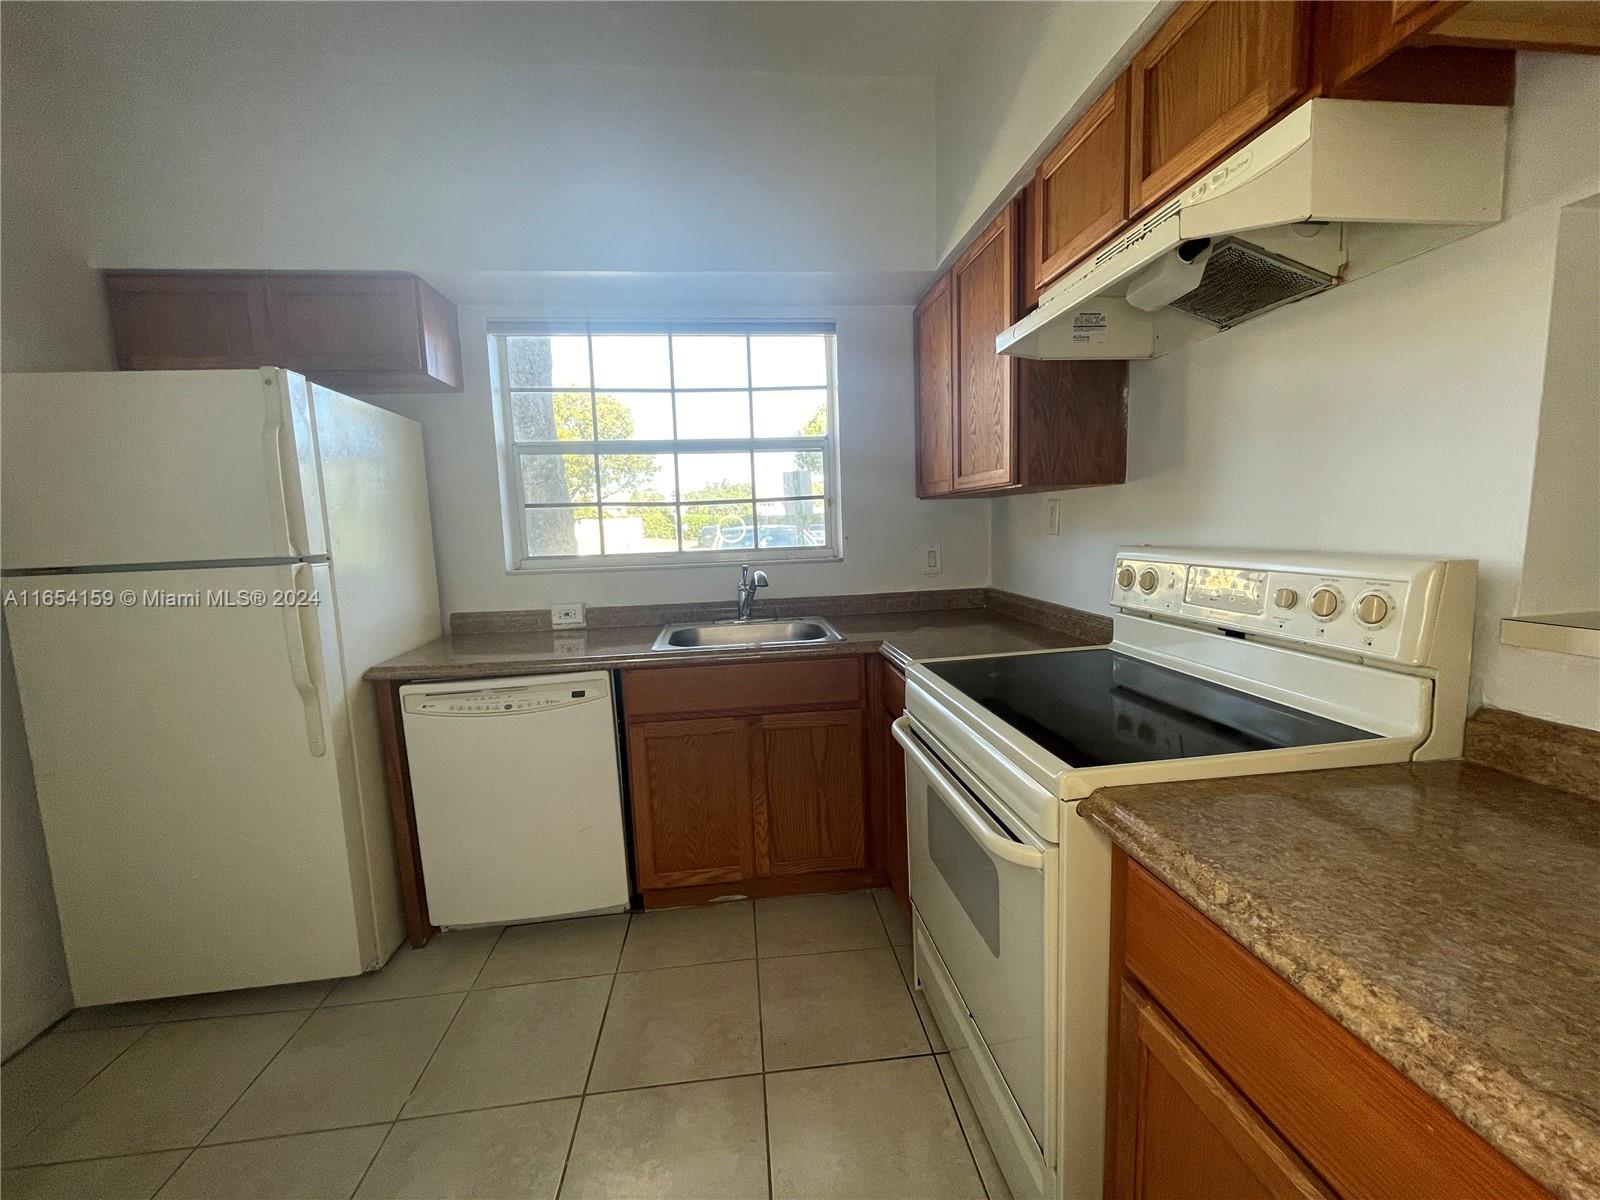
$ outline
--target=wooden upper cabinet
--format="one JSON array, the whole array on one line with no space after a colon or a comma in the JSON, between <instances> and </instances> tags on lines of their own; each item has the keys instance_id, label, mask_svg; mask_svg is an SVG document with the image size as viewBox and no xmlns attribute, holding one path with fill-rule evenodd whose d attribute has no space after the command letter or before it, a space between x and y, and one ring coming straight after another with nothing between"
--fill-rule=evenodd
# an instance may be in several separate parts
<instances>
[{"instance_id":1,"label":"wooden upper cabinet","mask_svg":"<svg viewBox=\"0 0 1600 1200\"><path fill-rule=\"evenodd\" d=\"M1135 56L1128 72L1130 122L1128 180L1130 215L1137 215L1175 190L1305 92L1308 79L1309 50L1307 5L1300 0L1284 2L1231 2L1227 0L1186 0Z\"/></svg>"},{"instance_id":2,"label":"wooden upper cabinet","mask_svg":"<svg viewBox=\"0 0 1600 1200\"><path fill-rule=\"evenodd\" d=\"M1122 226L1128 216L1128 76L1124 75L1090 107L1037 169L1029 209L1030 272L1033 288L1040 291Z\"/></svg>"},{"instance_id":3,"label":"wooden upper cabinet","mask_svg":"<svg viewBox=\"0 0 1600 1200\"><path fill-rule=\"evenodd\" d=\"M1022 224L1039 189L1032 187L1003 210L924 297L916 312L917 360L918 496L971 496L1123 483L1126 458L1126 361L1032 361L999 354L994 339L1022 315Z\"/></svg>"},{"instance_id":4,"label":"wooden upper cabinet","mask_svg":"<svg viewBox=\"0 0 1600 1200\"><path fill-rule=\"evenodd\" d=\"M1013 483L1017 474L1014 436L1017 359L996 353L995 338L1016 320L1018 307L1015 268L1017 257L1017 228L1014 202L1006 207L956 262L950 274L954 323L955 431L954 452L954 486L957 491L1003 487Z\"/></svg>"},{"instance_id":5,"label":"wooden upper cabinet","mask_svg":"<svg viewBox=\"0 0 1600 1200\"><path fill-rule=\"evenodd\" d=\"M755 727L753 779L757 869L759 874L788 875L822 871L854 869L866 867L866 824L862 710L777 714L760 717Z\"/></svg>"},{"instance_id":6,"label":"wooden upper cabinet","mask_svg":"<svg viewBox=\"0 0 1600 1200\"><path fill-rule=\"evenodd\" d=\"M460 346L455 306L415 274L392 272L225 272L109 271L105 280L119 367L126 369L188 369L279 366L290 368L332 388L357 394L462 391Z\"/></svg>"},{"instance_id":7,"label":"wooden upper cabinet","mask_svg":"<svg viewBox=\"0 0 1600 1200\"><path fill-rule=\"evenodd\" d=\"M262 358L262 346L270 342L265 290L261 276L216 272L172 273L107 271L105 281L118 367L127 370L254 368L272 364L270 358Z\"/></svg>"},{"instance_id":8,"label":"wooden upper cabinet","mask_svg":"<svg viewBox=\"0 0 1600 1200\"><path fill-rule=\"evenodd\" d=\"M1116 1093L1119 1100L1114 1194L1133 1200L1195 1200L1200 1197L1234 1200L1332 1200L1332 1192L1167 1017L1134 986L1122 984Z\"/></svg>"},{"instance_id":9,"label":"wooden upper cabinet","mask_svg":"<svg viewBox=\"0 0 1600 1200\"><path fill-rule=\"evenodd\" d=\"M733 718L639 722L628 727L630 791L633 818L635 862L639 888L646 889L736 881L751 877L755 870L748 722Z\"/></svg>"},{"instance_id":10,"label":"wooden upper cabinet","mask_svg":"<svg viewBox=\"0 0 1600 1200\"><path fill-rule=\"evenodd\" d=\"M953 319L949 276L945 275L923 299L915 312L917 475L917 495L925 497L950 493L954 485L954 456Z\"/></svg>"}]
</instances>

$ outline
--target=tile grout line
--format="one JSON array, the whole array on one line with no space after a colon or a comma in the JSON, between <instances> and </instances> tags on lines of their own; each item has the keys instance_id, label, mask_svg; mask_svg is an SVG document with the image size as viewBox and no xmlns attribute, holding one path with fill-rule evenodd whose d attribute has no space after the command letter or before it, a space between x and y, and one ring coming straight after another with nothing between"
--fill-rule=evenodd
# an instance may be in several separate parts
<instances>
[{"instance_id":1,"label":"tile grout line","mask_svg":"<svg viewBox=\"0 0 1600 1200\"><path fill-rule=\"evenodd\" d=\"M938 1056L934 1055L934 1067L939 1076L964 1144L968 1150L970 1159L981 1187L987 1200L989 1196L988 1183L978 1162L971 1136L961 1115L960 1107L955 1104L950 1082L945 1072L938 1063ZM952 1058L950 1065L951 1072L957 1071ZM967 1101L971 1106L970 1096Z\"/></svg>"},{"instance_id":2,"label":"tile grout line","mask_svg":"<svg viewBox=\"0 0 1600 1200\"><path fill-rule=\"evenodd\" d=\"M619 972L613 971L599 1026L596 1033L576 1112L557 1184L555 1195L558 1200L565 1183L577 1135L582 1118L600 1043L603 1037L610 1006ZM618 966L632 923L632 914L630 909L621 947L618 951Z\"/></svg>"},{"instance_id":3,"label":"tile grout line","mask_svg":"<svg viewBox=\"0 0 1600 1200\"><path fill-rule=\"evenodd\" d=\"M348 1200L352 1200L360 1191L370 1173L373 1166L384 1149L398 1122L398 1120L389 1123L383 1135L351 1192Z\"/></svg>"},{"instance_id":4,"label":"tile grout line","mask_svg":"<svg viewBox=\"0 0 1600 1200\"><path fill-rule=\"evenodd\" d=\"M187 1163L233 1110L289 1044L299 1034L316 1010L306 1011L301 1020L256 1073L192 1147L163 1184L163 1188Z\"/></svg>"},{"instance_id":5,"label":"tile grout line","mask_svg":"<svg viewBox=\"0 0 1600 1200\"><path fill-rule=\"evenodd\" d=\"M760 981L761 963L759 940L759 924L756 918L755 904L752 902L750 907L755 968L758 1026L758 1043L761 1071L760 1075L763 1105L763 1133L766 1164L767 1198L771 1200L774 1191L773 1172L773 1155L770 1131L770 1116L765 1057L764 1018Z\"/></svg>"},{"instance_id":6,"label":"tile grout line","mask_svg":"<svg viewBox=\"0 0 1600 1200\"><path fill-rule=\"evenodd\" d=\"M440 1048L458 1019L471 993L461 992L455 1008L422 1067L415 1077L399 1107L390 1119L391 1124L399 1119L415 1095L418 1085L437 1055Z\"/></svg>"},{"instance_id":7,"label":"tile grout line","mask_svg":"<svg viewBox=\"0 0 1600 1200\"><path fill-rule=\"evenodd\" d=\"M157 1027L153 1022L145 1028L124 1047L94 1072L77 1088L63 1098L22 1133L14 1135L18 1146L23 1145L43 1128L45 1124L88 1087L107 1070ZM7 1062L13 1062L24 1052L53 1034L53 1030L48 1031L19 1051ZM66 1032L95 1032L90 1030Z\"/></svg>"}]
</instances>

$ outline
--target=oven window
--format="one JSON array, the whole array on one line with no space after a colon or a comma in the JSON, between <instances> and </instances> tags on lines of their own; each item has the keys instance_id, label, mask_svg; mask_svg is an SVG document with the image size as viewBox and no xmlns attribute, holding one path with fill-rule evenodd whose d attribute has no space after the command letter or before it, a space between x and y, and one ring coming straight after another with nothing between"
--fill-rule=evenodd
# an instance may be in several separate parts
<instances>
[{"instance_id":1,"label":"oven window","mask_svg":"<svg viewBox=\"0 0 1600 1200\"><path fill-rule=\"evenodd\" d=\"M962 906L972 924L997 959L1001 956L1000 941L999 881L995 862L952 813L943 799L931 785L926 794L927 830L930 859Z\"/></svg>"}]
</instances>

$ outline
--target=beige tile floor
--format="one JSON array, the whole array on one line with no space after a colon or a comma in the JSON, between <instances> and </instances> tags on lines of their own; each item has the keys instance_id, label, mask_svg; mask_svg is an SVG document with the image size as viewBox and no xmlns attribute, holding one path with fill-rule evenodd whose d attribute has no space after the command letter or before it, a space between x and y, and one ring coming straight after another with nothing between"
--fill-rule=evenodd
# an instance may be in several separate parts
<instances>
[{"instance_id":1,"label":"beige tile floor","mask_svg":"<svg viewBox=\"0 0 1600 1200\"><path fill-rule=\"evenodd\" d=\"M910 990L910 926L886 891L797 897L443 934L419 952L403 947L382 971L355 979L78 1010L0 1071L0 1188L7 1200L70 1198L249 1200L682 1197L869 1200L1010 1197L920 995Z\"/></svg>"}]
</instances>

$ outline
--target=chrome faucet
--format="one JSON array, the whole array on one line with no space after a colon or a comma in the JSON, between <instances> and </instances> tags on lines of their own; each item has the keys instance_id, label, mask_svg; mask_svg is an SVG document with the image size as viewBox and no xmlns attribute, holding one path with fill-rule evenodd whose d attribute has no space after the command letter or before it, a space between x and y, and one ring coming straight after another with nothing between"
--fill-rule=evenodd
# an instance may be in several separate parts
<instances>
[{"instance_id":1,"label":"chrome faucet","mask_svg":"<svg viewBox=\"0 0 1600 1200\"><path fill-rule=\"evenodd\" d=\"M766 572L759 570L752 572L750 565L741 565L741 578L738 588L737 610L736 621L745 622L749 620L758 589L766 587L770 584Z\"/></svg>"}]
</instances>

